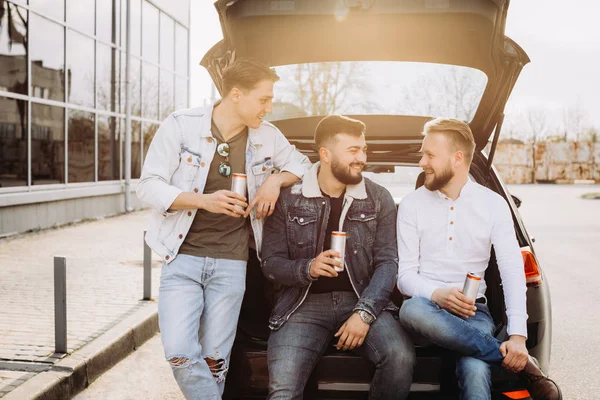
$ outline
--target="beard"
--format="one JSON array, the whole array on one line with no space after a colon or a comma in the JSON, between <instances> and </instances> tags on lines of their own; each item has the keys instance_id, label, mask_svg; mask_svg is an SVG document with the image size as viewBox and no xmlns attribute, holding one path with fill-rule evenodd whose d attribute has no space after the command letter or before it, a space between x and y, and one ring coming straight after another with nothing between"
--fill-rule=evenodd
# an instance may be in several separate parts
<instances>
[{"instance_id":1,"label":"beard","mask_svg":"<svg viewBox=\"0 0 600 400\"><path fill-rule=\"evenodd\" d=\"M352 163L347 166L340 163L336 157L333 157L331 165L331 170L334 177L340 182L346 185L354 185L359 183L363 180L362 172L354 172L352 167L356 166L360 166L364 167L364 163Z\"/></svg>"},{"instance_id":2,"label":"beard","mask_svg":"<svg viewBox=\"0 0 600 400\"><path fill-rule=\"evenodd\" d=\"M440 172L436 172L432 175L426 176L425 180L424 185L428 190L433 191L439 190L446 186L449 182L455 175L451 168L449 163L446 168ZM431 177L431 179L428 178Z\"/></svg>"}]
</instances>

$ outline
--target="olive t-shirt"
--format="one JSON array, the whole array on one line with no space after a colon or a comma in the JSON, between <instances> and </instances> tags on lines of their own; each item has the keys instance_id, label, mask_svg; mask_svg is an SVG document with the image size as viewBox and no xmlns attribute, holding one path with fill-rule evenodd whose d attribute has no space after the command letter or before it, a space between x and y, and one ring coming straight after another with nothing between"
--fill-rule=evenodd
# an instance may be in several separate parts
<instances>
[{"instance_id":1,"label":"olive t-shirt","mask_svg":"<svg viewBox=\"0 0 600 400\"><path fill-rule=\"evenodd\" d=\"M179 253L195 256L239 260L248 260L249 225L248 220L242 217L237 218L218 213L212 213L205 210L198 210L188 233L181 246ZM210 166L205 187L203 193L208 194L221 190L231 190L233 173L245 173L245 156L248 132L247 128L227 141L230 149L228 159L231 166L231 176L225 177L219 173L219 165L227 160L216 152ZM225 142L213 120L211 129L212 133L218 144Z\"/></svg>"}]
</instances>

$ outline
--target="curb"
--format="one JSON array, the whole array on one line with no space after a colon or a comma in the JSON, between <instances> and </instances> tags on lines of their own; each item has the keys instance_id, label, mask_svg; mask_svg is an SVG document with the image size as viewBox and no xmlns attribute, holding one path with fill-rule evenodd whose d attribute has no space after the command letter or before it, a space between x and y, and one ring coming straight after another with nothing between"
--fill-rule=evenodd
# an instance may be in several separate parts
<instances>
[{"instance_id":1,"label":"curb","mask_svg":"<svg viewBox=\"0 0 600 400\"><path fill-rule=\"evenodd\" d=\"M69 399L93 383L97 378L139 347L159 331L158 324L157 303L153 301L145 304L142 308L118 323L106 332L80 349L54 364L50 370L39 374L31 378L4 396L2 400L46 400Z\"/></svg>"}]
</instances>

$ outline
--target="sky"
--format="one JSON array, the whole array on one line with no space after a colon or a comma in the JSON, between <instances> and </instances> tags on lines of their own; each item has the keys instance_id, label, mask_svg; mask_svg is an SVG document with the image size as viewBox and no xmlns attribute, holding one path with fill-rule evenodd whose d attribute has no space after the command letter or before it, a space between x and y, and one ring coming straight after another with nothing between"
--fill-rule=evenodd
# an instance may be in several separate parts
<instances>
[{"instance_id":1,"label":"sky","mask_svg":"<svg viewBox=\"0 0 600 400\"><path fill-rule=\"evenodd\" d=\"M560 130L564 119L564 110L580 110L585 126L593 126L600 130L600 20L600 4L594 0L575 0L567 2L563 0L513 0L510 4L506 26L506 35L518 43L529 55L531 62L525 66L512 93L506 108L507 119L512 118L516 123L523 122L529 109L542 110L546 116L549 130ZM200 106L211 97L211 83L209 75L198 63L208 49L222 38L218 17L212 0L193 0L191 14L191 106Z\"/></svg>"}]
</instances>

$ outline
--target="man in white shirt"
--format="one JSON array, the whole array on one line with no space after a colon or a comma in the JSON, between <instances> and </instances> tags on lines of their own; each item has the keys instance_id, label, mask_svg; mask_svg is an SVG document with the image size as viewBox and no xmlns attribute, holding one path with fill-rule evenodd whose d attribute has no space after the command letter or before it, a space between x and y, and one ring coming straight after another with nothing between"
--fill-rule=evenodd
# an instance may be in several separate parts
<instances>
[{"instance_id":1,"label":"man in white shirt","mask_svg":"<svg viewBox=\"0 0 600 400\"><path fill-rule=\"evenodd\" d=\"M462 399L489 399L491 395L491 365L500 365L509 370L520 374L529 381L531 394L537 399L562 399L558 386L544 375L533 358L529 356L525 343L527 337L526 288L523 263L509 207L501 196L471 180L468 175L475 148L474 138L468 125L459 120L438 118L425 124L421 159L419 165L425 172L424 186L405 196L399 206L397 221L399 260L398 287L403 294L412 298L404 302L400 311L400 320L404 327L438 345L458 353L456 372ZM488 265L493 244L505 295L509 339L502 343L493 336L495 327L485 299L486 283L482 280L476 300L470 299L461 293L467 272L474 272L483 277Z\"/></svg>"}]
</instances>

